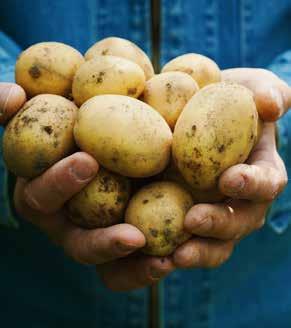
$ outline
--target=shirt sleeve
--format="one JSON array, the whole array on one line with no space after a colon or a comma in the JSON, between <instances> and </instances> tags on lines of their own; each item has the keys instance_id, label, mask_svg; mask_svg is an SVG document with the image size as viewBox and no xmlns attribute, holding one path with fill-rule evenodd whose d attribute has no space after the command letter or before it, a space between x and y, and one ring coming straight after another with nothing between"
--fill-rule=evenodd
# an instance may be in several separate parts
<instances>
[{"instance_id":1,"label":"shirt sleeve","mask_svg":"<svg viewBox=\"0 0 291 328\"><path fill-rule=\"evenodd\" d=\"M268 213L268 223L279 235L285 231L291 222L291 184L289 181L285 189L273 203ZM288 176L291 176L291 130L290 132L291 124L291 111L290 111L282 117L277 123L278 129L278 150L285 164L287 170ZM275 58L268 68L280 77L284 81L291 85L291 50L289 50Z\"/></svg>"},{"instance_id":2,"label":"shirt sleeve","mask_svg":"<svg viewBox=\"0 0 291 328\"><path fill-rule=\"evenodd\" d=\"M18 226L12 202L13 198L13 187L15 183L15 178L9 174L4 165L2 147L3 128L0 128L0 227L5 227L14 228ZM0 31L0 82L14 82L14 68L15 62L17 57L20 52L20 48L9 38L5 34Z\"/></svg>"}]
</instances>

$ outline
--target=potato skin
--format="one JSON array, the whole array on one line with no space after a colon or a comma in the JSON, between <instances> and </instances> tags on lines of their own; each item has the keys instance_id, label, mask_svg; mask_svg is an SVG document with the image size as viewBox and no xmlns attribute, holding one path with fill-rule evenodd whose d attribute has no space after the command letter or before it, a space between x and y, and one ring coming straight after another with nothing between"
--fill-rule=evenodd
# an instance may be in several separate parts
<instances>
[{"instance_id":1,"label":"potato skin","mask_svg":"<svg viewBox=\"0 0 291 328\"><path fill-rule=\"evenodd\" d=\"M111 55L124 58L134 62L140 66L143 70L147 81L149 79L154 75L154 70L152 64L150 60L143 50L136 45L130 41L122 38L116 37L108 37L96 43L90 48L88 50L85 55L85 59L89 60L97 56Z\"/></svg>"},{"instance_id":2,"label":"potato skin","mask_svg":"<svg viewBox=\"0 0 291 328\"><path fill-rule=\"evenodd\" d=\"M65 44L56 42L44 42L33 45L22 52L16 63L15 72L15 78L16 82L23 87L29 98L40 94L54 94L68 97L71 93L73 77L78 68L84 61L83 56L75 49Z\"/></svg>"},{"instance_id":3,"label":"potato skin","mask_svg":"<svg viewBox=\"0 0 291 328\"><path fill-rule=\"evenodd\" d=\"M180 185L192 195L193 202L196 204L203 203L213 203L220 202L226 199L226 196L222 194L219 190L217 186L211 189L206 191L193 188L186 182L184 178L180 172L176 167L173 162L172 160L170 164L162 173L162 179L167 181L171 181L176 183Z\"/></svg>"},{"instance_id":4,"label":"potato skin","mask_svg":"<svg viewBox=\"0 0 291 328\"><path fill-rule=\"evenodd\" d=\"M186 214L193 204L191 196L186 190L176 183L163 181L165 182L156 182L146 186L133 196L128 205L125 215L125 219L126 223L132 224L140 230L146 237L146 244L142 251L147 254L157 256L166 256L170 254L180 245L190 238L190 234L184 231L183 227L184 223L184 219Z\"/></svg>"},{"instance_id":5,"label":"potato skin","mask_svg":"<svg viewBox=\"0 0 291 328\"><path fill-rule=\"evenodd\" d=\"M77 71L73 81L72 92L75 103L79 106L83 104L87 100L97 95L111 94L126 95L131 97L138 98L144 89L145 83L145 78L143 70L135 63L123 58L112 56L98 56L85 62Z\"/></svg>"},{"instance_id":6,"label":"potato skin","mask_svg":"<svg viewBox=\"0 0 291 328\"><path fill-rule=\"evenodd\" d=\"M177 120L184 107L188 101L199 89L198 85L188 74L176 71L178 72L167 72L156 75L146 82L142 100L158 111L165 119L172 130L173 130Z\"/></svg>"},{"instance_id":7,"label":"potato skin","mask_svg":"<svg viewBox=\"0 0 291 328\"><path fill-rule=\"evenodd\" d=\"M172 151L174 162L185 179L191 187L197 190L207 190L215 188L219 177L222 172L229 167L239 163L243 163L247 158L255 143L257 136L258 115L252 93L246 88L237 84L226 82L223 82L207 86L194 95L185 107L177 122L173 137L173 146Z\"/></svg>"},{"instance_id":8,"label":"potato skin","mask_svg":"<svg viewBox=\"0 0 291 328\"><path fill-rule=\"evenodd\" d=\"M191 76L198 84L200 88L202 88L207 85L212 83L221 82L221 73L219 68L215 62L209 58L205 56L199 54L193 53L189 53L177 57L165 64L163 68L162 67L162 72L177 71L185 72Z\"/></svg>"},{"instance_id":9,"label":"potato skin","mask_svg":"<svg viewBox=\"0 0 291 328\"><path fill-rule=\"evenodd\" d=\"M112 173L102 168L100 168L96 176L88 185L72 198L68 202L66 207L69 217L73 223L84 228L103 228L122 222L125 209L130 196L130 182L128 178Z\"/></svg>"},{"instance_id":10,"label":"potato skin","mask_svg":"<svg viewBox=\"0 0 291 328\"><path fill-rule=\"evenodd\" d=\"M169 161L172 139L172 134L170 129L165 121L156 111L146 104L136 99L125 96L115 95L104 95L94 97L83 104L79 111L74 131L75 140L80 148L90 154L104 167L112 171L128 177L146 177L154 175L160 172L165 168Z\"/></svg>"},{"instance_id":11,"label":"potato skin","mask_svg":"<svg viewBox=\"0 0 291 328\"><path fill-rule=\"evenodd\" d=\"M5 162L9 170L17 176L28 178L32 178L39 175L55 163L72 152L75 146L73 134L73 127L76 116L77 108L74 103L60 96L44 94L45 95L39 95L26 102L23 107L8 124L5 130L3 138L3 154Z\"/></svg>"}]
</instances>

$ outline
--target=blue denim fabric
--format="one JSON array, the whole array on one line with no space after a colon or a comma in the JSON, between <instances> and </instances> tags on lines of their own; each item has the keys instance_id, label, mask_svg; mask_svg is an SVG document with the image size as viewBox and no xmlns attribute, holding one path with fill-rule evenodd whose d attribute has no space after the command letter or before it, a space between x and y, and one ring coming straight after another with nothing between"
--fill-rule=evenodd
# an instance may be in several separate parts
<instances>
[{"instance_id":1,"label":"blue denim fabric","mask_svg":"<svg viewBox=\"0 0 291 328\"><path fill-rule=\"evenodd\" d=\"M291 328L291 295L289 291L291 267L291 255L290 250L291 230L288 226L291 212L291 189L290 184L273 205L269 214L269 224L240 243L230 261L217 270L194 270L176 271L164 280L164 321L166 327L245 328L253 327L276 328ZM66 327L147 327L148 317L148 289L125 293L114 293L107 290L96 276L94 267L78 265L69 259L34 227L18 218L19 229L0 229L0 326L13 328ZM202 53L214 58L222 68L238 66L268 67L291 84L291 2L287 0L162 0L162 13L161 58L162 64L180 54L191 51ZM0 29L14 41L19 47L0 33L0 80L13 81L13 67L18 51L38 41L53 40L68 43L84 52L95 40L111 35L115 35L128 38L140 45L150 54L150 1L132 0L128 1L100 0L28 0L24 2L19 0L1 0L0 5ZM290 113L279 121L279 149L288 169L291 173ZM7 192L0 192L0 215L2 222L8 223ZM5 171L0 165L0 179L5 186Z\"/></svg>"}]
</instances>

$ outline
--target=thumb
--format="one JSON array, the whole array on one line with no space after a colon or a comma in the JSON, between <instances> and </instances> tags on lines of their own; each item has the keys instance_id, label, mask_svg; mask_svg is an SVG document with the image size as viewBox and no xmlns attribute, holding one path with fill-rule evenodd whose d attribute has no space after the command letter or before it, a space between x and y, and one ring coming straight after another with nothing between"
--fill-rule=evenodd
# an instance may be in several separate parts
<instances>
[{"instance_id":1,"label":"thumb","mask_svg":"<svg viewBox=\"0 0 291 328\"><path fill-rule=\"evenodd\" d=\"M6 123L8 119L12 117L21 107L26 100L26 98L25 91L19 85L12 83L2 83L4 82L0 83L0 123L1 125Z\"/></svg>"}]
</instances>

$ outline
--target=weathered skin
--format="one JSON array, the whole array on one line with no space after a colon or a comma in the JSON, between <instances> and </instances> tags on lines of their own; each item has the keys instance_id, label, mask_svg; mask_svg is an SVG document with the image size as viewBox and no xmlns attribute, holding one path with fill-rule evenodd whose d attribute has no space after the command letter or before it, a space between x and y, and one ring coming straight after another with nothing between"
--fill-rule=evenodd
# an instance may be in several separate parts
<instances>
[{"instance_id":1,"label":"weathered skin","mask_svg":"<svg viewBox=\"0 0 291 328\"><path fill-rule=\"evenodd\" d=\"M86 53L85 56L85 60L89 60L97 56L103 55L101 56L111 55L124 58L136 63L143 69L146 79L147 80L151 78L154 74L154 70L151 62L147 55L135 44L128 40L116 37L110 37L102 40L93 45Z\"/></svg>"},{"instance_id":2,"label":"weathered skin","mask_svg":"<svg viewBox=\"0 0 291 328\"><path fill-rule=\"evenodd\" d=\"M23 107L9 123L5 130L3 138L3 154L5 162L9 170L17 176L28 178L32 178L39 175L55 163L72 152L75 146L73 134L73 128L77 112L77 108L74 103L58 95L47 95L39 95L26 102Z\"/></svg>"},{"instance_id":3,"label":"weathered skin","mask_svg":"<svg viewBox=\"0 0 291 328\"><path fill-rule=\"evenodd\" d=\"M183 227L184 223L184 219L186 214L193 204L192 198L190 194L177 183L163 181L165 182L156 182L146 186L133 196L128 205L125 216L125 221L137 227L146 237L146 245L143 249L143 253L156 256L166 256L170 254L180 245L190 238L190 234L184 231Z\"/></svg>"},{"instance_id":4,"label":"weathered skin","mask_svg":"<svg viewBox=\"0 0 291 328\"><path fill-rule=\"evenodd\" d=\"M87 100L97 95L112 94L129 96L137 99L144 90L145 82L145 78L143 70L138 65L133 62L123 58L112 56L98 56L86 62L78 69L74 78L72 89L73 97L76 104L80 106Z\"/></svg>"},{"instance_id":5,"label":"weathered skin","mask_svg":"<svg viewBox=\"0 0 291 328\"><path fill-rule=\"evenodd\" d=\"M199 54L192 53L188 53L175 58L163 66L162 72L177 71L185 72L191 76L198 84L200 88L212 83L221 82L221 73L219 68L215 62L209 58Z\"/></svg>"},{"instance_id":6,"label":"weathered skin","mask_svg":"<svg viewBox=\"0 0 291 328\"><path fill-rule=\"evenodd\" d=\"M177 122L173 137L173 146L172 153L175 164L187 182L193 189L200 190L207 190L215 188L220 174L226 169L236 164L245 162L249 155L257 139L258 127L258 116L255 103L251 91L241 85L224 82L207 86L194 95L184 109Z\"/></svg>"},{"instance_id":7,"label":"weathered skin","mask_svg":"<svg viewBox=\"0 0 291 328\"><path fill-rule=\"evenodd\" d=\"M163 170L169 162L172 139L172 134L170 129L165 121L156 111L146 104L136 99L124 96L116 95L103 95L94 97L84 103L78 112L78 116L74 130L75 139L79 147L84 151L90 154L104 167L112 171L128 177L147 177L157 174Z\"/></svg>"},{"instance_id":8,"label":"weathered skin","mask_svg":"<svg viewBox=\"0 0 291 328\"><path fill-rule=\"evenodd\" d=\"M34 45L23 51L17 61L15 69L15 81L24 88L28 97L32 97L39 94L54 94L66 97L70 96L71 92L73 78L76 71L84 61L83 56L75 49L62 43L54 42L42 42Z\"/></svg>"},{"instance_id":9,"label":"weathered skin","mask_svg":"<svg viewBox=\"0 0 291 328\"><path fill-rule=\"evenodd\" d=\"M143 95L143 101L150 105L160 113L165 119L172 130L173 130L177 120L184 107L188 101L199 89L198 85L188 74L176 71L178 72L167 72L156 75L146 82L145 89Z\"/></svg>"},{"instance_id":10,"label":"weathered skin","mask_svg":"<svg viewBox=\"0 0 291 328\"><path fill-rule=\"evenodd\" d=\"M97 176L80 192L73 197L67 204L67 208L70 219L77 225L86 228L98 228L107 227L122 222L124 215L125 208L129 199L130 193L130 184L129 179L110 172L102 168L98 172Z\"/></svg>"}]
</instances>

